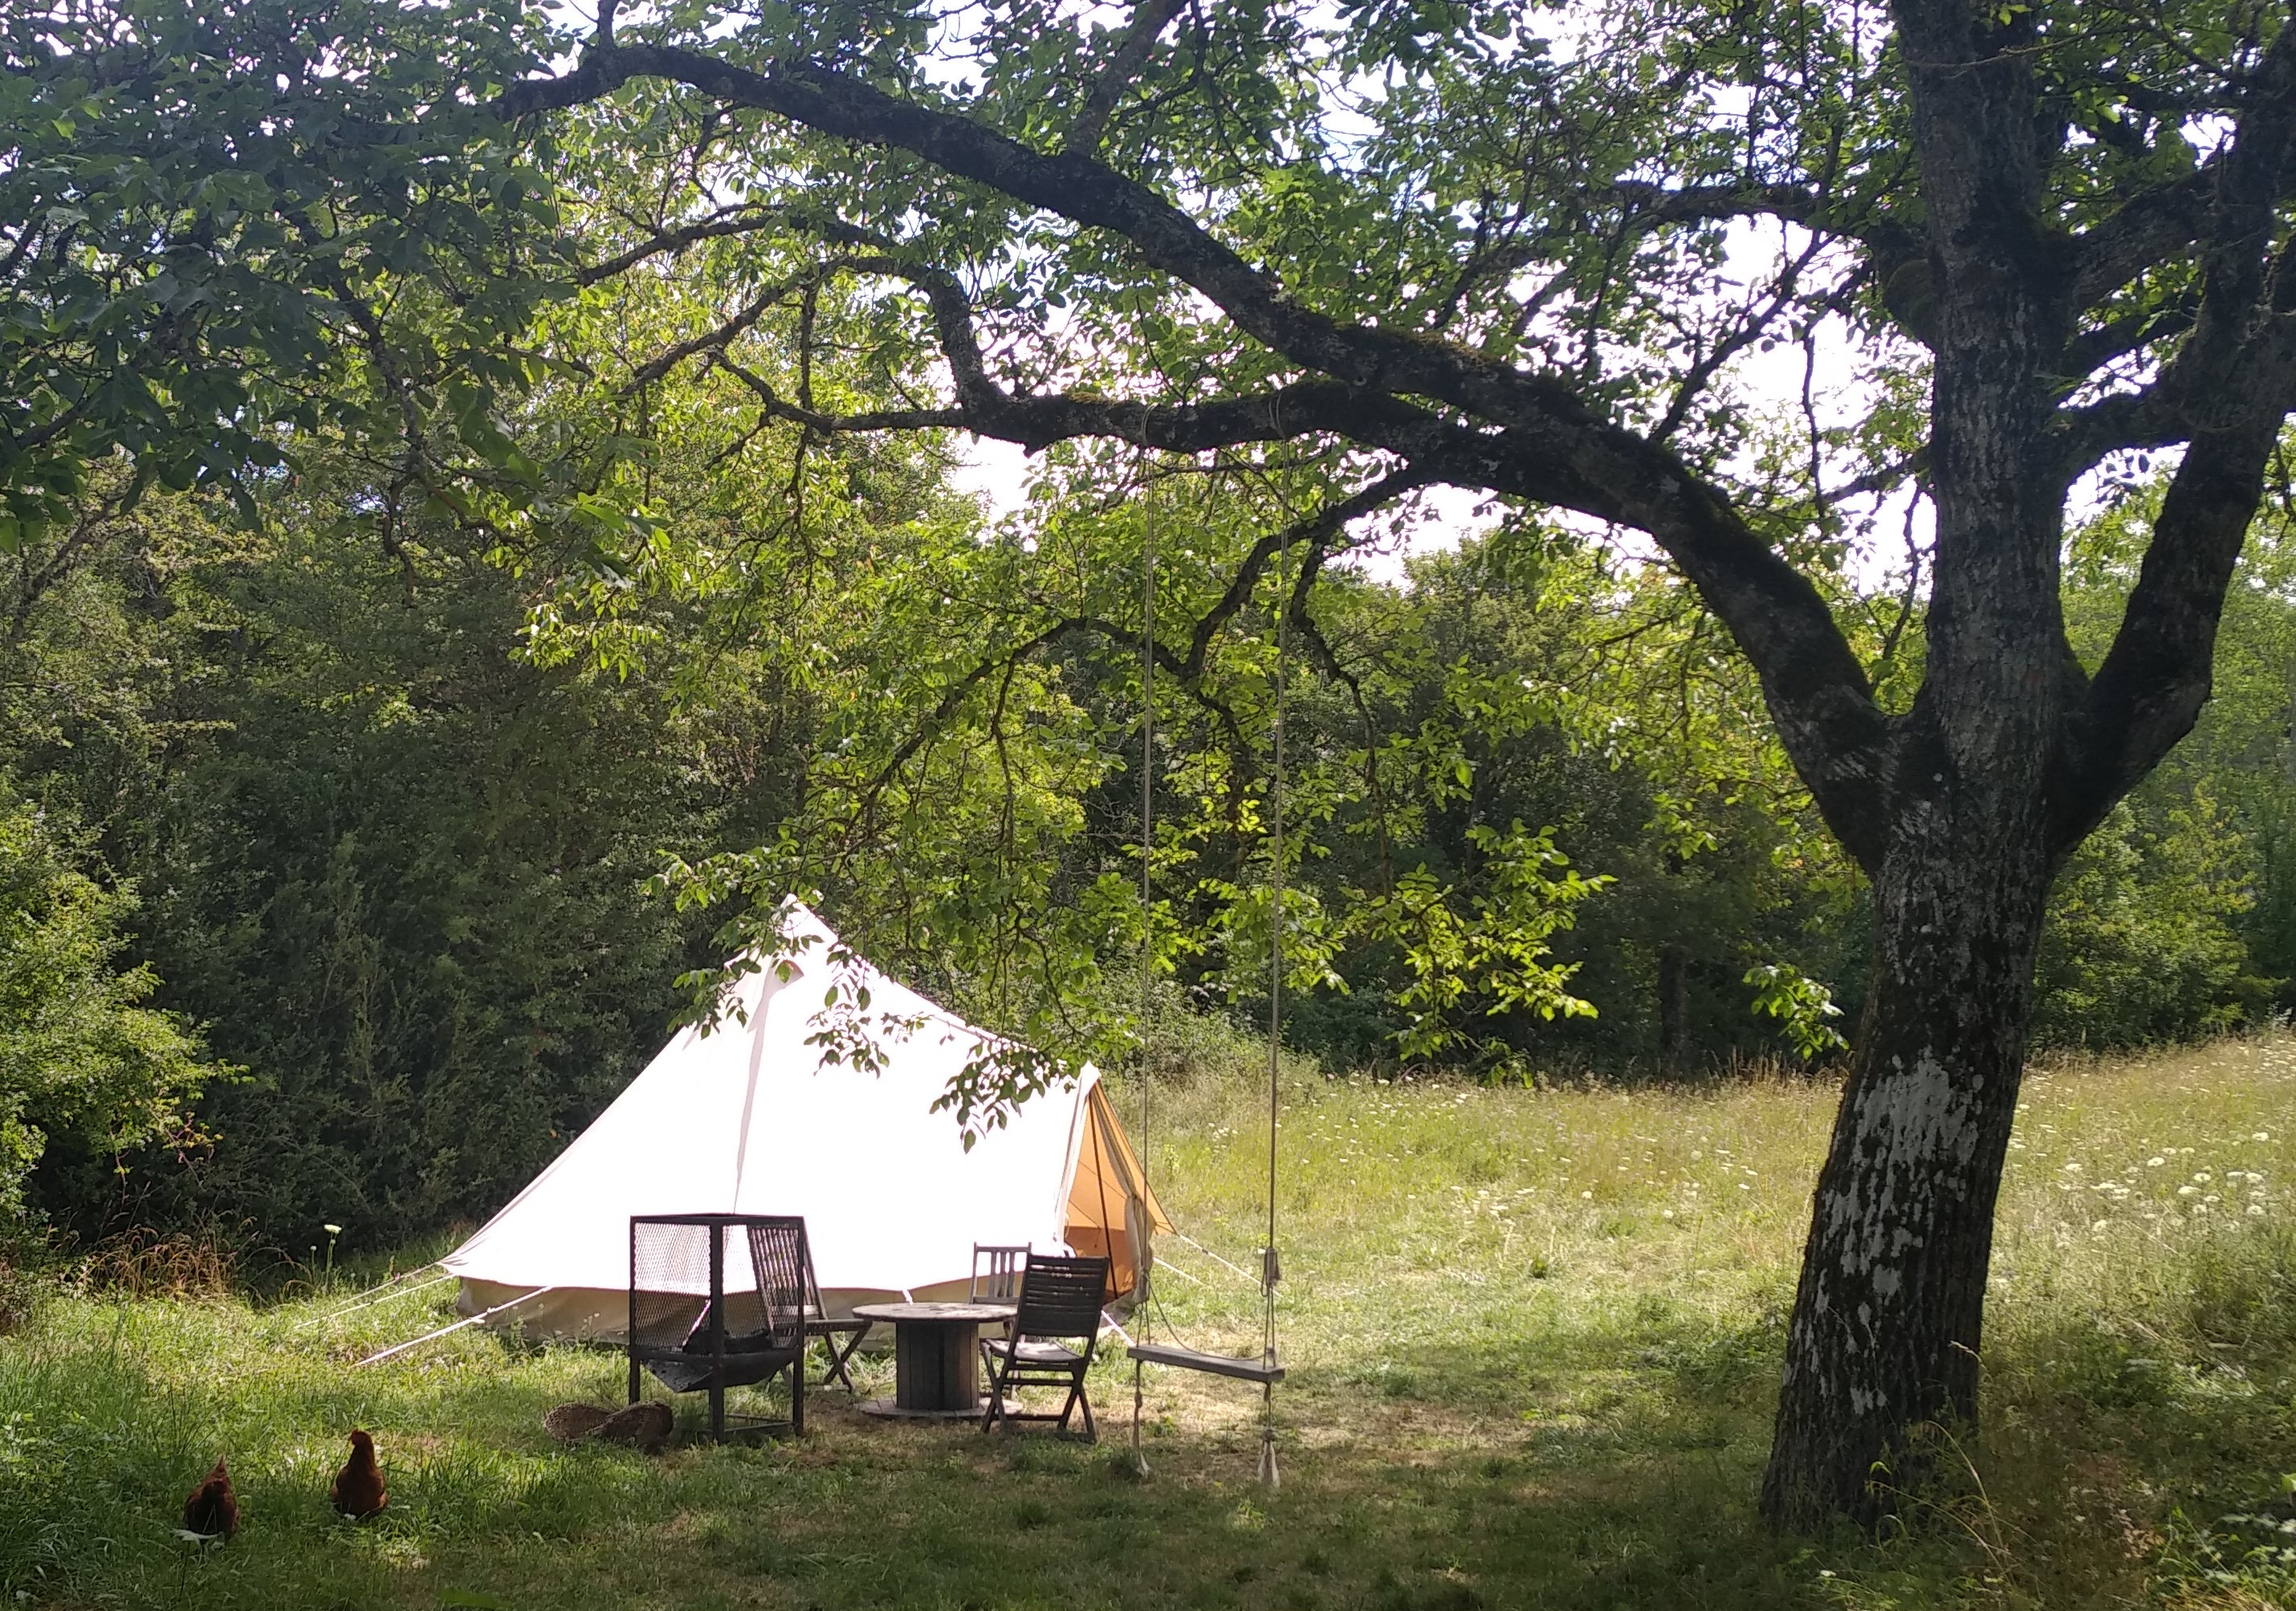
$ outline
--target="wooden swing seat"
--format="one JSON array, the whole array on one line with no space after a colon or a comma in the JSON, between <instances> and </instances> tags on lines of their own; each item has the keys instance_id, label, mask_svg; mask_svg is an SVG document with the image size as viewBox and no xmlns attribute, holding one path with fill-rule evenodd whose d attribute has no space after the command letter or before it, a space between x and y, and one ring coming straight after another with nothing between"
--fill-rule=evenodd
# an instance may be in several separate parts
<instances>
[{"instance_id":1,"label":"wooden swing seat","mask_svg":"<svg viewBox=\"0 0 2296 1611\"><path fill-rule=\"evenodd\" d=\"M1254 1358L1242 1358L1209 1353L1169 1345L1134 1344L1128 1348L1128 1356L1136 1362L1168 1366L1268 1385L1282 1382L1286 1373L1282 1366Z\"/></svg>"}]
</instances>

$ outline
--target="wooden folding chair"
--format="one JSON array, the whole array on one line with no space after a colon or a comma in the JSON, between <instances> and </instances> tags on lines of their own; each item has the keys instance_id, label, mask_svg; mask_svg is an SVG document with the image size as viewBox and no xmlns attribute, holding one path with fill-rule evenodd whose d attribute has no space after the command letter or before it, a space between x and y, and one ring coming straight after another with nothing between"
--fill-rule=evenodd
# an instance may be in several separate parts
<instances>
[{"instance_id":1,"label":"wooden folding chair","mask_svg":"<svg viewBox=\"0 0 2296 1611\"><path fill-rule=\"evenodd\" d=\"M968 1302L1018 1304L1022 1271L1031 1252L1029 1245L987 1245L975 1243ZM1004 1337L1012 1336L1010 1319L996 1324L996 1335Z\"/></svg>"},{"instance_id":2,"label":"wooden folding chair","mask_svg":"<svg viewBox=\"0 0 2296 1611\"><path fill-rule=\"evenodd\" d=\"M974 1243L973 1262L968 1301L973 1303L1018 1303L1022 1272L1030 1255L1030 1246L988 1245Z\"/></svg>"},{"instance_id":3,"label":"wooden folding chair","mask_svg":"<svg viewBox=\"0 0 2296 1611\"><path fill-rule=\"evenodd\" d=\"M857 1391L847 1367L872 1328L872 1322L854 1317L834 1318L827 1316L808 1241L805 1271L804 1310L806 1336L823 1342L826 1362L821 1385L841 1384L849 1394Z\"/></svg>"},{"instance_id":4,"label":"wooden folding chair","mask_svg":"<svg viewBox=\"0 0 2296 1611\"><path fill-rule=\"evenodd\" d=\"M988 1405L981 1423L984 1434L1004 1424L1029 1419L1054 1422L1064 1432L1074 1411L1082 1406L1086 1439L1096 1442L1096 1430L1085 1384L1096 1344L1110 1260L1104 1257L1052 1257L1030 1255L1023 1266L1017 1310L1008 1338L981 1338L980 1346L989 1374ZM1008 1405L1008 1396L1024 1386L1066 1386L1069 1394L1058 1414L1028 1414Z\"/></svg>"}]
</instances>

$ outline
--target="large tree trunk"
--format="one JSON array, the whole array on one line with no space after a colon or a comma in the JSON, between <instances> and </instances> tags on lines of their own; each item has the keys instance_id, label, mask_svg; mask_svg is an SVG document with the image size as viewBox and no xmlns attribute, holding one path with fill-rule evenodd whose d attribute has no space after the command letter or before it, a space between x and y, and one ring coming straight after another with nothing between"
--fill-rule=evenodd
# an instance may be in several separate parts
<instances>
[{"instance_id":1,"label":"large tree trunk","mask_svg":"<svg viewBox=\"0 0 2296 1611\"><path fill-rule=\"evenodd\" d=\"M2034 956L2054 865L2047 772L2070 681L2056 601L2060 518L2054 488L2020 468L2036 439L2012 388L1959 387L1939 375L1939 563L1931 611L1930 674L1915 707L1897 728L1890 772L1876 806L1886 823L1883 852L1873 873L1877 912L1873 975L1849 1083L1815 1196L1762 1506L1774 1525L1801 1528L1846 1512L1871 1521L1894 1508L1892 1489L1921 1477L1908 1446L1924 1423L1972 1421L1994 1209L2021 1074Z\"/></svg>"},{"instance_id":2,"label":"large tree trunk","mask_svg":"<svg viewBox=\"0 0 2296 1611\"><path fill-rule=\"evenodd\" d=\"M1877 884L1881 939L1857 1057L1819 1181L1792 1324L1763 1509L1775 1524L1802 1528L1845 1512L1870 1523L1894 1508L1895 1489L1924 1476L1908 1435L1926 1423L1966 1424L1976 1416L1982 1321L1995 1203L2019 1092L2033 953L2048 879L2042 846L1956 849L1916 831L1904 836Z\"/></svg>"},{"instance_id":3,"label":"large tree trunk","mask_svg":"<svg viewBox=\"0 0 2296 1611\"><path fill-rule=\"evenodd\" d=\"M1845 1512L1871 1520L1895 1508L1893 1489L1923 1479L1913 1445L1925 1422L1971 1422L1977 1410L1982 1315L1996 1200L2021 1080L2034 954L2054 864L2049 773L2069 698L2085 682L2065 643L2058 593L2063 487L2047 447L2053 405L2045 373L2065 337L2035 224L2039 183L2026 64L1982 39L1965 0L1899 0L1908 49L1923 56L1915 119L1931 221L1930 273L1939 294L1934 333L1932 481L1938 523L1927 675L1914 709L1896 724L1879 799L1885 837L1873 875L1877 912L1873 977L1851 1073L1816 1190L1762 1504L1772 1523L1799 1528Z\"/></svg>"}]
</instances>

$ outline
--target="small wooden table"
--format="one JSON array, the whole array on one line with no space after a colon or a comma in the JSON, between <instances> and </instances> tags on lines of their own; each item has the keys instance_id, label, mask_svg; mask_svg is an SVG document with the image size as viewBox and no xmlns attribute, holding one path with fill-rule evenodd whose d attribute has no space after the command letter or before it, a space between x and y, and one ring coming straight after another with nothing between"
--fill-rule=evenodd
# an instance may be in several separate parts
<instances>
[{"instance_id":1,"label":"small wooden table","mask_svg":"<svg viewBox=\"0 0 2296 1611\"><path fill-rule=\"evenodd\" d=\"M922 1419L970 1417L981 1413L978 1338L980 1326L1012 1318L1017 1307L1010 1303L923 1302L856 1305L850 1313L858 1319L894 1325L898 1391L893 1401L875 1400L861 1406L867 1413Z\"/></svg>"}]
</instances>

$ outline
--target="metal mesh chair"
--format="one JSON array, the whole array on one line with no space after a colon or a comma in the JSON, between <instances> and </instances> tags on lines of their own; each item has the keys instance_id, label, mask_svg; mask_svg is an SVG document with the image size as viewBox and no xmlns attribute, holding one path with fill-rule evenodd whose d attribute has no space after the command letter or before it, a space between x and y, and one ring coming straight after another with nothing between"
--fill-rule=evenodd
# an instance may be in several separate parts
<instances>
[{"instance_id":1,"label":"metal mesh chair","mask_svg":"<svg viewBox=\"0 0 2296 1611\"><path fill-rule=\"evenodd\" d=\"M1082 1407L1086 1439L1096 1441L1096 1428L1084 1385L1096 1344L1110 1260L1104 1257L1053 1257L1029 1255L1023 1268L1016 1312L1008 1338L982 1338L980 1347L990 1375L988 1405L981 1421L984 1434L1004 1424L1026 1420L1054 1422L1065 1432L1073 1411ZM1008 1395L1024 1386L1066 1386L1069 1394L1059 1413L1023 1413L1007 1403Z\"/></svg>"},{"instance_id":2,"label":"metal mesh chair","mask_svg":"<svg viewBox=\"0 0 2296 1611\"><path fill-rule=\"evenodd\" d=\"M700 1214L634 1216L630 1222L630 1279L627 1338L629 1402L639 1402L642 1368L675 1393L708 1390L712 1436L723 1438L728 1422L724 1396L730 1387L759 1384L786 1370L791 1378L791 1417L785 1424L745 1415L732 1418L752 1427L784 1425L803 1434L807 1299L811 1280L804 1221L799 1217Z\"/></svg>"}]
</instances>

